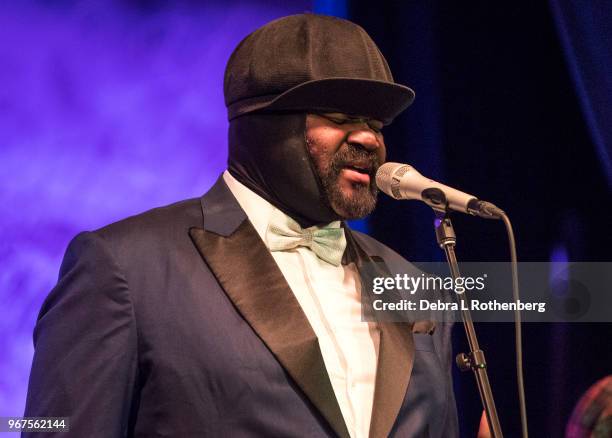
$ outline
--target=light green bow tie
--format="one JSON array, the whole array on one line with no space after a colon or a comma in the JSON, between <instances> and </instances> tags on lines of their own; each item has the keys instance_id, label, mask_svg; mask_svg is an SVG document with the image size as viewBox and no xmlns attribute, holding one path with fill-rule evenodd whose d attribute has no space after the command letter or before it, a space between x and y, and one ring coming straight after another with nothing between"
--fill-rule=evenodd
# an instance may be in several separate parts
<instances>
[{"instance_id":1,"label":"light green bow tie","mask_svg":"<svg viewBox=\"0 0 612 438\"><path fill-rule=\"evenodd\" d=\"M346 241L344 230L340 225L340 221L333 222L321 228L314 226L304 229L294 220L280 211L275 209L271 217L266 233L266 242L270 251L279 251L291 249L301 246L309 247L319 258L335 266L339 266L346 246Z\"/></svg>"}]
</instances>

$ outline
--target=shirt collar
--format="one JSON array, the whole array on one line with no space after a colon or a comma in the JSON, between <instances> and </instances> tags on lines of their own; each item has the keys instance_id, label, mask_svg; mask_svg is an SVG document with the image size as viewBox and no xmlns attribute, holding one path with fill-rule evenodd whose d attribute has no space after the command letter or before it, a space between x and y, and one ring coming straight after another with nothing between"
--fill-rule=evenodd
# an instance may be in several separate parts
<instances>
[{"instance_id":1,"label":"shirt collar","mask_svg":"<svg viewBox=\"0 0 612 438\"><path fill-rule=\"evenodd\" d=\"M267 201L235 179L226 169L223 174L223 179L245 213L262 240L265 242L265 235L270 217L275 207Z\"/></svg>"}]
</instances>

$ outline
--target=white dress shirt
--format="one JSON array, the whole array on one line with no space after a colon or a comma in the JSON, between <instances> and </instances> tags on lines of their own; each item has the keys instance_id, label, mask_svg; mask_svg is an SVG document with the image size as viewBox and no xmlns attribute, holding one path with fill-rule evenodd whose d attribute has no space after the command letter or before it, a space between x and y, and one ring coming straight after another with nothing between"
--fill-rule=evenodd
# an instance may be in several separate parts
<instances>
[{"instance_id":1,"label":"white dress shirt","mask_svg":"<svg viewBox=\"0 0 612 438\"><path fill-rule=\"evenodd\" d=\"M321 259L307 247L299 247L291 250L275 251L271 253L303 310L318 339L324 361L332 386L351 437L356 438L368 438L372 410L380 334L375 324L361 321L361 287L358 273L354 264L335 266ZM271 213L277 208L236 180L229 172L225 171L223 175L224 180L264 242Z\"/></svg>"}]
</instances>

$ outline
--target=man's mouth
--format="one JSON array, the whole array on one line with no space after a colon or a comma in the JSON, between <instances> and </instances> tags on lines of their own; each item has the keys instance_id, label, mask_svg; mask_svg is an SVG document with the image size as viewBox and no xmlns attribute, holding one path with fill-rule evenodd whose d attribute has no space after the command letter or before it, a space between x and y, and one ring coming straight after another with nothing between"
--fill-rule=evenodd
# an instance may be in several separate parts
<instances>
[{"instance_id":1,"label":"man's mouth","mask_svg":"<svg viewBox=\"0 0 612 438\"><path fill-rule=\"evenodd\" d=\"M368 163L347 163L342 168L342 175L351 182L369 185L371 180L372 166Z\"/></svg>"}]
</instances>

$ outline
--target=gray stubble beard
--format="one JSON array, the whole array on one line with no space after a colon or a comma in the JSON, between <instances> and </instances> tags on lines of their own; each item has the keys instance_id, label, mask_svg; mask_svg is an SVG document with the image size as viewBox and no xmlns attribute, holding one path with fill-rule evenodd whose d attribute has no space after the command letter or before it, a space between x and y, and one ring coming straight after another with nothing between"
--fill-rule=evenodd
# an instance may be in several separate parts
<instances>
[{"instance_id":1,"label":"gray stubble beard","mask_svg":"<svg viewBox=\"0 0 612 438\"><path fill-rule=\"evenodd\" d=\"M379 161L375 153L366 151L356 146L349 144L342 146L333 157L326 170L315 165L319 177L323 186L324 194L333 210L344 219L350 220L363 218L371 213L375 209L378 193L378 189L375 183L375 173L380 165ZM355 160L362 160L365 158L371 162L370 177L370 183L368 186L357 183L353 184L354 195L347 196L341 191L338 181L342 170L345 164ZM307 139L307 143L311 144L315 141L311 139Z\"/></svg>"}]
</instances>

